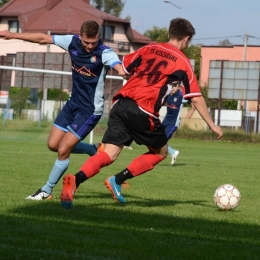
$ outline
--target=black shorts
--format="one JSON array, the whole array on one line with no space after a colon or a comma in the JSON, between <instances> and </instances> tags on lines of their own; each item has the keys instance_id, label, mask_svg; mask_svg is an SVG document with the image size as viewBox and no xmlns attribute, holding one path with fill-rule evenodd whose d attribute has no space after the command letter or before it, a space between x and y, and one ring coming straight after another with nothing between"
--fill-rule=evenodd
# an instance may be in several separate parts
<instances>
[{"instance_id":1,"label":"black shorts","mask_svg":"<svg viewBox=\"0 0 260 260\"><path fill-rule=\"evenodd\" d=\"M128 146L134 141L140 145L145 145L157 149L164 146L167 142L167 139L164 128L161 124L160 120L153 117L142 111L133 100L129 99L119 99L113 106L110 112L108 124L108 128L105 133L102 142L107 143L118 145L124 145Z\"/></svg>"}]
</instances>

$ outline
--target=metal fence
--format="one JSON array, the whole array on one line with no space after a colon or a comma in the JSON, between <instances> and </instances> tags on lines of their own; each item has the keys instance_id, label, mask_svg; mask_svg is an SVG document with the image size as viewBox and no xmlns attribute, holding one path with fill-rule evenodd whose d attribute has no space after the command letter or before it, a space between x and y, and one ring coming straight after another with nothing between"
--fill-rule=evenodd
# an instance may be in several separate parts
<instances>
[{"instance_id":1,"label":"metal fence","mask_svg":"<svg viewBox=\"0 0 260 260\"><path fill-rule=\"evenodd\" d=\"M72 72L52 70L26 68L10 66L12 59L8 59L5 65L0 65L0 126L0 139L5 139L34 138L46 140L48 134L52 126L52 122L66 101L62 100L62 94L60 94L58 99L50 101L44 93L47 89L45 85L39 88L31 87L25 87L26 80L20 78L20 87L11 87L12 83L16 77L15 72L22 73L24 77L28 77L27 73L34 74L43 79L49 78L45 75L63 75L69 78ZM218 117L218 109L212 108L208 108L216 124L220 119L220 126L233 131L240 130L250 134L255 132L256 128L256 114L252 111L231 111L221 110L221 115ZM100 141L106 128L106 124L111 106L111 101L114 94L121 88L124 83L122 78L114 75L111 70L110 75L107 76L105 84L105 109L102 118L87 141L93 142ZM207 126L198 113L196 112L190 120L186 118L188 108L184 107L181 117L181 123L180 128L187 126L188 128L196 130L208 130ZM160 114L162 120L166 112L165 107L163 107ZM69 90L62 88L55 88L61 93ZM15 93L14 89L20 90ZM40 96L38 91L42 91ZM65 84L66 88L69 85ZM21 74L17 75L21 77Z\"/></svg>"},{"instance_id":2,"label":"metal fence","mask_svg":"<svg viewBox=\"0 0 260 260\"><path fill-rule=\"evenodd\" d=\"M64 92L69 93L71 89L71 71L63 71L43 69L29 68L10 66L15 64L14 58L8 57L4 57L5 59L0 66L0 117L2 120L2 124L0 124L0 138L16 139L22 136L34 136L41 132L41 136L49 132L52 122L65 103L62 93ZM114 71L110 70L105 81L105 91L104 96L105 100L105 109L101 122L101 126L105 122L111 108L111 101L114 94L121 88L124 83L124 78L114 75ZM54 100L48 100L48 89L60 91L58 97ZM95 129L96 132L100 132L100 126ZM46 60L46 56L42 56L42 61ZM21 64L21 59L17 64ZM91 136L93 137L93 132Z\"/></svg>"}]
</instances>

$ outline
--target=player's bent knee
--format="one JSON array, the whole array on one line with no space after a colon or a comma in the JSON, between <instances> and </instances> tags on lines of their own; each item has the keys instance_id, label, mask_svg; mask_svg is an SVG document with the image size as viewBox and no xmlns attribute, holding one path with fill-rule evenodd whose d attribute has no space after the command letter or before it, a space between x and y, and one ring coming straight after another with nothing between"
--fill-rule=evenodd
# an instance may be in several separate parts
<instances>
[{"instance_id":1,"label":"player's bent knee","mask_svg":"<svg viewBox=\"0 0 260 260\"><path fill-rule=\"evenodd\" d=\"M114 155L110 157L111 163L112 164L115 160L116 162L116 160L118 157L118 155L114 156L116 155Z\"/></svg>"},{"instance_id":2,"label":"player's bent knee","mask_svg":"<svg viewBox=\"0 0 260 260\"><path fill-rule=\"evenodd\" d=\"M47 146L50 151L57 152L58 150L58 146L48 142L47 145Z\"/></svg>"},{"instance_id":3,"label":"player's bent knee","mask_svg":"<svg viewBox=\"0 0 260 260\"><path fill-rule=\"evenodd\" d=\"M157 155L163 159L160 160L163 160L167 157L168 153L168 146L163 146L163 147L159 149L153 150L150 149L151 152Z\"/></svg>"},{"instance_id":4,"label":"player's bent knee","mask_svg":"<svg viewBox=\"0 0 260 260\"><path fill-rule=\"evenodd\" d=\"M163 156L161 157L164 159L167 157L168 153L168 145L165 146L161 149L160 154L157 155Z\"/></svg>"},{"instance_id":5,"label":"player's bent knee","mask_svg":"<svg viewBox=\"0 0 260 260\"><path fill-rule=\"evenodd\" d=\"M166 151L165 153L158 155L161 156L163 159L162 159L163 161L166 157L167 159L168 152Z\"/></svg>"},{"instance_id":6,"label":"player's bent knee","mask_svg":"<svg viewBox=\"0 0 260 260\"><path fill-rule=\"evenodd\" d=\"M65 159L69 157L71 151L72 150L67 147L62 146L64 147L59 147L58 150L58 155L60 159Z\"/></svg>"}]
</instances>

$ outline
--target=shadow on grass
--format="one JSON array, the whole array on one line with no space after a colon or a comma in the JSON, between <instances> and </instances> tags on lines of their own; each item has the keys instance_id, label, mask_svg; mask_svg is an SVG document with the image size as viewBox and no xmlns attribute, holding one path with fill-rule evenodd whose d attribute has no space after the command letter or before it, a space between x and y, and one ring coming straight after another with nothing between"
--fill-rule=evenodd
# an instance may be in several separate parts
<instances>
[{"instance_id":1,"label":"shadow on grass","mask_svg":"<svg viewBox=\"0 0 260 260\"><path fill-rule=\"evenodd\" d=\"M165 200L166 199L157 200L145 198L139 196L135 196L128 194L128 190L127 190L123 193L127 196L123 196L127 199L127 204L122 204L118 203L115 201L116 204L120 206L125 206L127 207L132 205L140 207L161 207L174 206L177 204L187 204L206 207L205 204L206 201L204 200L197 201L193 200L187 201ZM86 195L82 195L76 194L77 198L74 200L83 199L86 201L89 199L93 200L98 199L107 199L109 195L106 193L91 192ZM100 204L96 204L94 205L98 205Z\"/></svg>"},{"instance_id":2,"label":"shadow on grass","mask_svg":"<svg viewBox=\"0 0 260 260\"><path fill-rule=\"evenodd\" d=\"M198 167L202 167L201 166L200 164L192 163L187 164L185 163L177 163L179 162L172 164L174 165L170 165L170 163L165 161L164 161L160 163L161 164L157 166L163 167L162 166L166 167L165 166L169 167L167 166L176 167L180 167L187 166L196 167L194 166Z\"/></svg>"},{"instance_id":3,"label":"shadow on grass","mask_svg":"<svg viewBox=\"0 0 260 260\"><path fill-rule=\"evenodd\" d=\"M93 205L85 199L78 198L77 204L70 210L63 209L58 201L42 202L26 201L24 205L14 210L7 215L0 215L0 219L2 226L1 230L0 247L1 259L113 259L234 259L259 259L260 253L259 226L232 223L232 215L235 211L230 212L230 222L218 221L211 221L203 219L174 216L174 207L181 203L190 204L194 207L203 205L204 201L148 200L135 197L138 201L122 207L119 203L115 203L107 199L107 194L94 194L93 197L98 197ZM173 215L164 215L157 207L168 205L173 207ZM156 210L152 211L145 208L153 206ZM139 206L143 206L143 211Z\"/></svg>"}]
</instances>

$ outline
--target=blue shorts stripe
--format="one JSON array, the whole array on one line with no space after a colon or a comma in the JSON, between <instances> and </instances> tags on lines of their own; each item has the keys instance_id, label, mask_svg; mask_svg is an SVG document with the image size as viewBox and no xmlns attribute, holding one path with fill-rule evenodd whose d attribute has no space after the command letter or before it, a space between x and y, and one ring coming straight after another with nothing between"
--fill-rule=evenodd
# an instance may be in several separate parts
<instances>
[{"instance_id":1,"label":"blue shorts stripe","mask_svg":"<svg viewBox=\"0 0 260 260\"><path fill-rule=\"evenodd\" d=\"M88 127L91 127L92 129L95 127L91 126L93 123L94 119L96 119L96 117L97 116L93 115L89 118L88 119L78 131L77 134L80 136L86 131Z\"/></svg>"},{"instance_id":2,"label":"blue shorts stripe","mask_svg":"<svg viewBox=\"0 0 260 260\"><path fill-rule=\"evenodd\" d=\"M57 128L65 132L68 132L68 129L60 126L54 123L53 125Z\"/></svg>"},{"instance_id":3,"label":"blue shorts stripe","mask_svg":"<svg viewBox=\"0 0 260 260\"><path fill-rule=\"evenodd\" d=\"M167 126L165 129L167 138L169 140L172 136L172 135L177 129L177 127L176 126L172 126L171 128L171 126Z\"/></svg>"}]
</instances>

